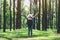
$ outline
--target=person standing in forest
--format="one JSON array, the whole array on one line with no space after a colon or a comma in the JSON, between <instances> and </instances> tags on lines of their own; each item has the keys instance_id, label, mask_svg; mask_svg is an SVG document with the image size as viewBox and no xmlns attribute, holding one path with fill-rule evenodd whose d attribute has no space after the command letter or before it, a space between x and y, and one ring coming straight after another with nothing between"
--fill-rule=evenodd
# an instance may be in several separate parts
<instances>
[{"instance_id":1,"label":"person standing in forest","mask_svg":"<svg viewBox=\"0 0 60 40\"><path fill-rule=\"evenodd\" d=\"M28 31L28 37L31 37L32 35L32 30L33 20L38 14L38 13L37 11L35 15L29 14L28 13L27 19Z\"/></svg>"}]
</instances>

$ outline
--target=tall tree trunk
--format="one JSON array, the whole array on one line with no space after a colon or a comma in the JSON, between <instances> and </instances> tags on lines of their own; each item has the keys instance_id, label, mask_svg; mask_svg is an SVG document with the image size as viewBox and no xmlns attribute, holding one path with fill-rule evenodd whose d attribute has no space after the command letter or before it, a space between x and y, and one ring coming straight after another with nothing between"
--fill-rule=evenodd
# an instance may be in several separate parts
<instances>
[{"instance_id":1,"label":"tall tree trunk","mask_svg":"<svg viewBox=\"0 0 60 40\"><path fill-rule=\"evenodd\" d=\"M58 9L58 22L57 29L57 33L60 33L60 0L59 0L58 4L59 2L58 6L59 4Z\"/></svg>"},{"instance_id":2,"label":"tall tree trunk","mask_svg":"<svg viewBox=\"0 0 60 40\"><path fill-rule=\"evenodd\" d=\"M54 7L54 0L52 0L52 5L51 9L52 7L51 12L51 19L50 22L51 20L50 27L52 30L53 26L53 19ZM50 4L51 4L51 3L50 2Z\"/></svg>"},{"instance_id":3,"label":"tall tree trunk","mask_svg":"<svg viewBox=\"0 0 60 40\"><path fill-rule=\"evenodd\" d=\"M15 0L13 0L13 30L15 30Z\"/></svg>"},{"instance_id":4,"label":"tall tree trunk","mask_svg":"<svg viewBox=\"0 0 60 40\"><path fill-rule=\"evenodd\" d=\"M16 20L16 29L22 28L21 27L21 0L17 0L17 9Z\"/></svg>"},{"instance_id":5,"label":"tall tree trunk","mask_svg":"<svg viewBox=\"0 0 60 40\"><path fill-rule=\"evenodd\" d=\"M51 0L49 0L49 4L48 13L48 20L49 28L51 28Z\"/></svg>"},{"instance_id":6,"label":"tall tree trunk","mask_svg":"<svg viewBox=\"0 0 60 40\"><path fill-rule=\"evenodd\" d=\"M0 6L0 28L1 30L2 18L2 9ZM1 6L1 2L0 5ZM1 1L2 1L3 0L1 0Z\"/></svg>"},{"instance_id":7,"label":"tall tree trunk","mask_svg":"<svg viewBox=\"0 0 60 40\"><path fill-rule=\"evenodd\" d=\"M10 11L10 32L12 28L12 17L11 6L11 0L10 1L10 9L9 7Z\"/></svg>"},{"instance_id":8,"label":"tall tree trunk","mask_svg":"<svg viewBox=\"0 0 60 40\"><path fill-rule=\"evenodd\" d=\"M5 17L6 11L6 0L4 0L3 7L3 15L4 19L3 28L3 32L7 31L6 30L6 15Z\"/></svg>"},{"instance_id":9,"label":"tall tree trunk","mask_svg":"<svg viewBox=\"0 0 60 40\"><path fill-rule=\"evenodd\" d=\"M0 14L0 30L1 28L1 12ZM0 9L1 9L1 8L0 7Z\"/></svg>"},{"instance_id":10,"label":"tall tree trunk","mask_svg":"<svg viewBox=\"0 0 60 40\"><path fill-rule=\"evenodd\" d=\"M42 0L43 4L43 9L42 20L42 30L46 31L47 29L47 0Z\"/></svg>"},{"instance_id":11,"label":"tall tree trunk","mask_svg":"<svg viewBox=\"0 0 60 40\"><path fill-rule=\"evenodd\" d=\"M1 12L0 14L0 30L1 28ZM0 9L1 9L1 8L0 7Z\"/></svg>"},{"instance_id":12,"label":"tall tree trunk","mask_svg":"<svg viewBox=\"0 0 60 40\"><path fill-rule=\"evenodd\" d=\"M56 29L57 27L57 0L56 1L56 10L55 8L56 14Z\"/></svg>"},{"instance_id":13,"label":"tall tree trunk","mask_svg":"<svg viewBox=\"0 0 60 40\"><path fill-rule=\"evenodd\" d=\"M40 13L41 9L40 11L41 4L41 0L39 0L39 11L38 18L38 22L37 29L40 30Z\"/></svg>"}]
</instances>

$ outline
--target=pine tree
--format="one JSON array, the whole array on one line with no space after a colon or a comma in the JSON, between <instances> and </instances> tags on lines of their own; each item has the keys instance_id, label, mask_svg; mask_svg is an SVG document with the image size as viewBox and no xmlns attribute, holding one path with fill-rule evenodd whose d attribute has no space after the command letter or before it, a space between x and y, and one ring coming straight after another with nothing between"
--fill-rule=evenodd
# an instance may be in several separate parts
<instances>
[{"instance_id":1,"label":"pine tree","mask_svg":"<svg viewBox=\"0 0 60 40\"><path fill-rule=\"evenodd\" d=\"M15 0L13 0L13 30L15 30Z\"/></svg>"},{"instance_id":2,"label":"pine tree","mask_svg":"<svg viewBox=\"0 0 60 40\"><path fill-rule=\"evenodd\" d=\"M42 20L42 30L46 31L47 29L47 0L42 0L43 5L42 3L43 7L43 9Z\"/></svg>"},{"instance_id":3,"label":"pine tree","mask_svg":"<svg viewBox=\"0 0 60 40\"><path fill-rule=\"evenodd\" d=\"M57 33L60 33L60 0L59 0L58 4L59 2L58 7L58 22L57 29Z\"/></svg>"},{"instance_id":4,"label":"pine tree","mask_svg":"<svg viewBox=\"0 0 60 40\"><path fill-rule=\"evenodd\" d=\"M21 27L21 0L17 0L17 9L16 20L16 29L22 28Z\"/></svg>"},{"instance_id":5,"label":"pine tree","mask_svg":"<svg viewBox=\"0 0 60 40\"><path fill-rule=\"evenodd\" d=\"M7 31L6 30L6 15L5 17L6 13L6 0L4 0L3 7L3 18L4 16L3 21L4 19L3 26L3 32Z\"/></svg>"}]
</instances>

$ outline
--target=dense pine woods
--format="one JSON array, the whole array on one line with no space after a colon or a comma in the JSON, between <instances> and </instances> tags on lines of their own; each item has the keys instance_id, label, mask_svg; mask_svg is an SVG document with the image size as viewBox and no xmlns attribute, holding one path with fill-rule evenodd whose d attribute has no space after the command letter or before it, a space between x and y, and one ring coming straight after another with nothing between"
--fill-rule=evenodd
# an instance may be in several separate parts
<instances>
[{"instance_id":1,"label":"dense pine woods","mask_svg":"<svg viewBox=\"0 0 60 40\"><path fill-rule=\"evenodd\" d=\"M35 0L31 1L33 0L29 0L27 1L31 3L24 3L25 0L8 0L10 1L6 0L2 0L2 2L0 2L0 7L1 5L0 10L2 10L0 13L0 29L3 29L3 32L6 32L6 29L10 29L11 32L13 28L13 30L24 28L27 28L26 20L25 16L22 15L26 15L26 16L30 13L34 14L34 16L37 10L38 10L39 13L37 17L35 18L34 18L33 22L34 20L33 29L35 29L45 31L47 31L47 29L52 29L50 30L55 29L57 30L57 33L60 33L60 0ZM29 6L28 7L28 5L29 5Z\"/></svg>"}]
</instances>

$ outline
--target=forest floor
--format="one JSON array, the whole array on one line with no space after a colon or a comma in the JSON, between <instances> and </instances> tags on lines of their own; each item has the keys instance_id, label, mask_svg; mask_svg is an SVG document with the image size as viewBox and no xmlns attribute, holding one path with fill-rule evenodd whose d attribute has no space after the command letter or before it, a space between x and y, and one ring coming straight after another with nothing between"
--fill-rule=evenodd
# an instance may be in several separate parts
<instances>
[{"instance_id":1,"label":"forest floor","mask_svg":"<svg viewBox=\"0 0 60 40\"><path fill-rule=\"evenodd\" d=\"M40 37L28 38L8 38L10 37L6 38L0 38L0 40L60 40L60 37L54 37L56 36L52 37Z\"/></svg>"},{"instance_id":2,"label":"forest floor","mask_svg":"<svg viewBox=\"0 0 60 40\"><path fill-rule=\"evenodd\" d=\"M11 30L7 29L6 32L3 32L1 28L0 33L0 40L60 40L60 34L57 34L56 29L49 29L46 31L37 30L33 30L33 36L32 37L28 37L28 33L27 35L28 31L27 29L20 29L9 31Z\"/></svg>"}]
</instances>

